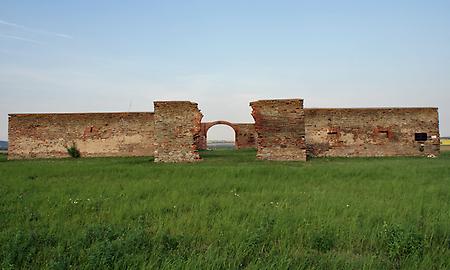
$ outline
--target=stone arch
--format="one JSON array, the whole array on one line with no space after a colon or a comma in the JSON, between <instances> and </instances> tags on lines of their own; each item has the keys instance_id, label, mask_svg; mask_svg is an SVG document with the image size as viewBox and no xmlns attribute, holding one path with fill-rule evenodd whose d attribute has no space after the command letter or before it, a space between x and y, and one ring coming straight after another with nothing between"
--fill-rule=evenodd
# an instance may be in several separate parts
<instances>
[{"instance_id":1,"label":"stone arch","mask_svg":"<svg viewBox=\"0 0 450 270\"><path fill-rule=\"evenodd\" d=\"M218 120L218 121L207 122L201 123L201 129L199 137L199 140L197 144L198 149L203 149L201 150L207 149L207 133L210 128L216 125L225 125L230 127L234 130L235 134L235 147L238 148L237 139L237 137L239 129L238 125L235 124L227 121L222 120Z\"/></svg>"},{"instance_id":2,"label":"stone arch","mask_svg":"<svg viewBox=\"0 0 450 270\"><path fill-rule=\"evenodd\" d=\"M204 126L206 132L212 127L216 125L220 125L220 124L229 126L230 127L236 132L237 132L238 128L235 124L232 123L227 121L220 120L218 121L208 122L202 123L202 127Z\"/></svg>"}]
</instances>

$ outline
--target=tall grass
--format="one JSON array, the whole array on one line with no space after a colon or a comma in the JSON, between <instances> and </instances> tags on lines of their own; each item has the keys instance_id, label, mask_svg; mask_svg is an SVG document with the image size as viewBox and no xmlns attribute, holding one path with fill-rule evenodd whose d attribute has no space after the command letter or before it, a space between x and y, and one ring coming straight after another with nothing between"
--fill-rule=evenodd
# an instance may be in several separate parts
<instances>
[{"instance_id":1,"label":"tall grass","mask_svg":"<svg viewBox=\"0 0 450 270\"><path fill-rule=\"evenodd\" d=\"M255 160L255 151L216 150L202 153L204 162L192 164L158 164L150 162L152 158L98 158L24 161L8 161L0 157L0 267L7 269L81 269L159 268L164 269L243 269L445 269L450 267L450 153L444 153L438 158L327 158L313 159L307 162L264 162Z\"/></svg>"}]
</instances>

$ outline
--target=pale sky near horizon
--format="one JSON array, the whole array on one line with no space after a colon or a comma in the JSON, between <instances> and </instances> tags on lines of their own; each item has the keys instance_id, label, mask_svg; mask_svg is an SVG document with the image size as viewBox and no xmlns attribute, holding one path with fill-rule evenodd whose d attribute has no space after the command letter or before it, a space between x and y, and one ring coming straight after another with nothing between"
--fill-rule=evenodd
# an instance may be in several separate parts
<instances>
[{"instance_id":1,"label":"pale sky near horizon","mask_svg":"<svg viewBox=\"0 0 450 270\"><path fill-rule=\"evenodd\" d=\"M439 107L441 136L450 136L450 1L390 1L386 0L374 1L156 1L32 1L2 0L0 4L0 140L7 140L7 114L27 112L91 112L114 111L153 111L153 100L188 100L197 102L204 115L204 121L225 120L233 122L253 122L248 103L253 100L277 98L304 98L306 107ZM210 139L229 139L231 132L225 128L218 128L213 134L209 134Z\"/></svg>"}]
</instances>

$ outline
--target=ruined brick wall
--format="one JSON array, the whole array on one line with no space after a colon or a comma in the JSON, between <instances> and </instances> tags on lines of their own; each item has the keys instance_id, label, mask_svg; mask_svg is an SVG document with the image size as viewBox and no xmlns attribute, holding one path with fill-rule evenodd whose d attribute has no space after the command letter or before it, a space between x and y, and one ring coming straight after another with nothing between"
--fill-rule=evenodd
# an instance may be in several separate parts
<instances>
[{"instance_id":1,"label":"ruined brick wall","mask_svg":"<svg viewBox=\"0 0 450 270\"><path fill-rule=\"evenodd\" d=\"M155 162L191 162L201 160L197 150L197 145L198 139L201 129L201 120L203 116L198 108L196 103L185 101L154 101L155 125Z\"/></svg>"},{"instance_id":2,"label":"ruined brick wall","mask_svg":"<svg viewBox=\"0 0 450 270\"><path fill-rule=\"evenodd\" d=\"M432 154L439 155L439 128L437 108L380 108L358 109L351 109L305 109L306 133L306 141L308 149L308 155L313 156L416 156ZM426 133L426 141L420 141L415 140L416 133Z\"/></svg>"},{"instance_id":3,"label":"ruined brick wall","mask_svg":"<svg viewBox=\"0 0 450 270\"><path fill-rule=\"evenodd\" d=\"M249 103L253 110L252 115L255 120L255 129L257 133L257 158L271 160L306 160L305 129L305 117L303 107L303 100L299 99L289 99L285 100L262 100Z\"/></svg>"},{"instance_id":4,"label":"ruined brick wall","mask_svg":"<svg viewBox=\"0 0 450 270\"><path fill-rule=\"evenodd\" d=\"M237 149L241 149L256 148L256 141L257 135L255 129L255 125L253 124L234 124L236 128L236 134L235 141L236 147Z\"/></svg>"},{"instance_id":5,"label":"ruined brick wall","mask_svg":"<svg viewBox=\"0 0 450 270\"><path fill-rule=\"evenodd\" d=\"M196 146L198 150L206 150L207 148L207 132L206 128L205 123L201 123L201 129L197 138L196 139Z\"/></svg>"},{"instance_id":6,"label":"ruined brick wall","mask_svg":"<svg viewBox=\"0 0 450 270\"><path fill-rule=\"evenodd\" d=\"M107 156L149 156L155 154L155 161L175 162L200 160L196 149L206 149L207 129L216 124L227 124L235 130L237 149L257 147L258 158L273 160L306 160L305 147L309 156L416 156L432 154L439 155L439 125L437 108L380 108L358 109L303 109L303 101L298 99L289 100L264 100L251 103L256 124L241 124L222 121L200 123L202 115L194 102L155 102L155 114L149 112L141 113L74 113L52 114L11 114L9 118L9 159L64 157L68 157L66 147L75 143L84 157Z\"/></svg>"},{"instance_id":7,"label":"ruined brick wall","mask_svg":"<svg viewBox=\"0 0 450 270\"><path fill-rule=\"evenodd\" d=\"M10 114L8 130L9 138L9 144L8 159L42 158L56 158L69 157L66 148L74 143L81 153L82 157L111 156L149 156L153 155L154 128L153 113L73 113L51 114Z\"/></svg>"},{"instance_id":8,"label":"ruined brick wall","mask_svg":"<svg viewBox=\"0 0 450 270\"><path fill-rule=\"evenodd\" d=\"M196 142L197 149L202 150L207 149L207 133L210 128L216 125L222 124L230 126L234 130L235 134L235 145L236 149L256 148L256 133L254 128L254 124L250 123L232 123L225 121L216 121L212 122L207 122L201 123L201 130Z\"/></svg>"}]
</instances>

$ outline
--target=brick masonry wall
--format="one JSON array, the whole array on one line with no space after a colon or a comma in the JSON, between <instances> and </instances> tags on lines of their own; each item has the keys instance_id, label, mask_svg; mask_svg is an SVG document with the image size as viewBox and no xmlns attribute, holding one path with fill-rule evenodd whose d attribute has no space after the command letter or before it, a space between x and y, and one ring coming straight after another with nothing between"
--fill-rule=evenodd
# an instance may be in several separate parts
<instances>
[{"instance_id":1,"label":"brick masonry wall","mask_svg":"<svg viewBox=\"0 0 450 270\"><path fill-rule=\"evenodd\" d=\"M306 140L309 156L419 156L431 154L439 155L439 125L437 108L381 108L355 109L305 109L306 133ZM423 133L427 133L428 139L423 142L415 141L415 133Z\"/></svg>"},{"instance_id":2,"label":"brick masonry wall","mask_svg":"<svg viewBox=\"0 0 450 270\"><path fill-rule=\"evenodd\" d=\"M159 118L150 112L138 113L76 113L54 114L11 114L9 118L9 159L40 158L57 158L68 157L66 147L75 143L84 157L107 156L150 156L155 154L156 147L159 146L156 161L189 161L198 160L197 144L201 150L206 148L206 133L208 128L215 124L228 123L236 131L236 145L238 149L256 147L258 133L254 124L240 124L223 121L200 123L202 116L194 102L158 102ZM432 154L439 155L439 125L437 108L389 108L355 109L302 109L302 100L271 100L252 102L253 114L261 135L259 140L258 157L262 159L285 160L304 159L303 154L305 146L303 142L306 138L307 152L309 156L418 156ZM415 133L427 133L427 141L415 141ZM301 125L306 122L306 129Z\"/></svg>"},{"instance_id":3,"label":"brick masonry wall","mask_svg":"<svg viewBox=\"0 0 450 270\"><path fill-rule=\"evenodd\" d=\"M196 139L195 143L198 150L206 150L207 148L207 137L206 133L203 128L204 124L202 122L201 125L201 130L198 137Z\"/></svg>"},{"instance_id":4,"label":"brick masonry wall","mask_svg":"<svg viewBox=\"0 0 450 270\"><path fill-rule=\"evenodd\" d=\"M216 125L222 124L230 126L235 132L235 143L236 149L256 148L256 133L254 128L254 124L250 123L232 123L225 121L216 121L212 122L207 122L201 123L201 130L199 136L196 141L197 149L202 150L207 149L207 133L210 128Z\"/></svg>"},{"instance_id":5,"label":"brick masonry wall","mask_svg":"<svg viewBox=\"0 0 450 270\"><path fill-rule=\"evenodd\" d=\"M306 161L305 126L305 117L303 107L303 100L299 99L289 99L285 100L262 100L249 103L253 110L252 115L255 121L255 129L257 133L257 158L268 160L297 160Z\"/></svg>"},{"instance_id":6,"label":"brick masonry wall","mask_svg":"<svg viewBox=\"0 0 450 270\"><path fill-rule=\"evenodd\" d=\"M201 120L203 116L198 108L196 103L185 101L154 101L155 115L155 150L154 154L155 158L155 162L193 162L201 159L197 151L197 144L201 129Z\"/></svg>"},{"instance_id":7,"label":"brick masonry wall","mask_svg":"<svg viewBox=\"0 0 450 270\"><path fill-rule=\"evenodd\" d=\"M235 140L237 149L241 149L256 148L256 141L257 135L255 129L255 125L253 124L234 124L236 128L236 136Z\"/></svg>"},{"instance_id":8,"label":"brick masonry wall","mask_svg":"<svg viewBox=\"0 0 450 270\"><path fill-rule=\"evenodd\" d=\"M153 113L143 112L145 113L75 113L53 114L10 114L8 127L9 141L8 159L42 158L58 158L69 157L66 148L74 143L81 152L82 157L113 156L152 156L154 149L153 144L154 126Z\"/></svg>"}]
</instances>

